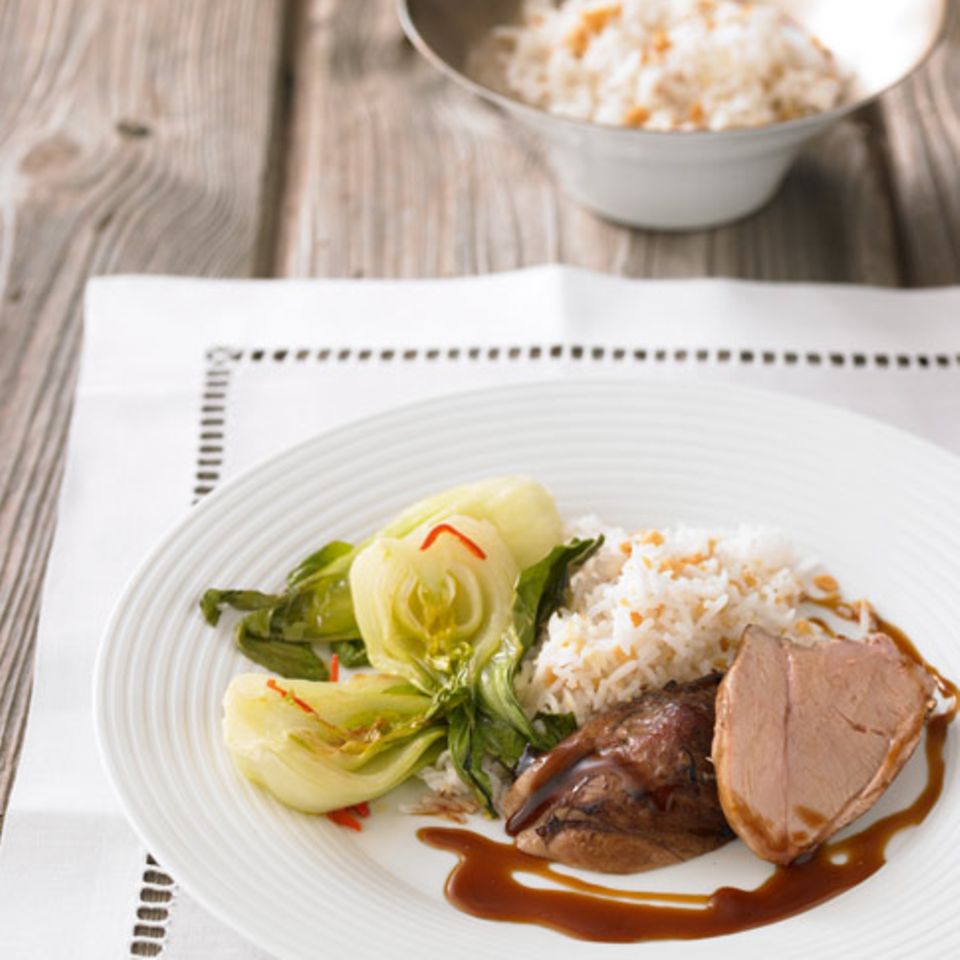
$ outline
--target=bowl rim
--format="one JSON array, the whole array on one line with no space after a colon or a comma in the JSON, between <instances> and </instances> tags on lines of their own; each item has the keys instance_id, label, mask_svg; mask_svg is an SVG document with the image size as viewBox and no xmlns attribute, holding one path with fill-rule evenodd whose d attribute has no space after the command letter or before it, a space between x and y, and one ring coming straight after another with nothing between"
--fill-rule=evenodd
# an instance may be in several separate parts
<instances>
[{"instance_id":1,"label":"bowl rim","mask_svg":"<svg viewBox=\"0 0 960 960\"><path fill-rule=\"evenodd\" d=\"M477 96L507 111L517 113L535 123L556 124L559 128L574 131L591 132L639 141L660 142L684 140L690 142L724 138L735 139L775 133L809 133L866 106L905 81L927 62L945 37L951 0L938 0L938 21L927 45L907 70L883 87L857 99L839 105L829 110L786 121L777 121L757 126L736 127L719 130L655 130L600 123L559 115L499 92L477 81L452 65L429 44L420 32L410 11L410 0L394 0L403 32L420 54L440 72Z\"/></svg>"}]
</instances>

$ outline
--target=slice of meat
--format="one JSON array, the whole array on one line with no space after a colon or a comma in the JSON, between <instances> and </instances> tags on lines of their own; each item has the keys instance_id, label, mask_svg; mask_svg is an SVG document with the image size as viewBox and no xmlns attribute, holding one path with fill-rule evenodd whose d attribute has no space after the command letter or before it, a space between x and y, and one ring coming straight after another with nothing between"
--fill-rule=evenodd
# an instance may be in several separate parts
<instances>
[{"instance_id":1,"label":"slice of meat","mask_svg":"<svg viewBox=\"0 0 960 960\"><path fill-rule=\"evenodd\" d=\"M915 749L932 703L933 681L884 634L874 634L862 642L842 638L806 648L748 626L733 664L721 683L716 704L717 720L712 752L722 806L728 822L755 854L774 863L787 864L810 851L870 808L898 774Z\"/></svg>"},{"instance_id":2,"label":"slice of meat","mask_svg":"<svg viewBox=\"0 0 960 960\"><path fill-rule=\"evenodd\" d=\"M672 684L596 716L555 748L532 762L512 786L503 803L508 828L521 851L576 866L611 873L634 872L685 860L717 848L733 837L719 805L713 769L709 757L714 725L714 704L719 678L718 674L685 685Z\"/></svg>"}]
</instances>

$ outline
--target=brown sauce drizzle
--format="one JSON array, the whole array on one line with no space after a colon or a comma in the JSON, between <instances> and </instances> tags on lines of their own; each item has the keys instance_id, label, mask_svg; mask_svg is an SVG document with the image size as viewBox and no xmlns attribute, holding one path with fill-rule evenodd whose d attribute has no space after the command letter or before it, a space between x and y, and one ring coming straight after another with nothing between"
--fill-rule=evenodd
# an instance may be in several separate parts
<instances>
[{"instance_id":1,"label":"brown sauce drizzle","mask_svg":"<svg viewBox=\"0 0 960 960\"><path fill-rule=\"evenodd\" d=\"M837 896L868 878L884 865L886 847L895 834L922 821L940 797L945 777L944 747L949 726L960 704L957 687L926 662L903 632L891 624L878 619L878 627L895 641L901 652L932 674L944 699L952 699L952 706L928 720L924 747L928 776L923 791L909 806L879 820L853 836L821 846L807 861L776 868L765 883L753 890L723 887L708 895L625 891L594 884L556 870L549 862L462 829L431 827L418 830L418 838L433 847L455 853L459 860L446 881L447 900L463 912L486 919L538 924L580 939L603 942L632 942L671 939L696 939L742 931L790 917ZM510 820L511 833L537 814L538 794L555 787L556 765L543 771L530 802ZM831 598L813 601L847 620L858 619L848 604ZM552 889L527 887L517 881L516 874L534 875L552 881ZM564 762L575 767L583 758L570 753Z\"/></svg>"},{"instance_id":2,"label":"brown sauce drizzle","mask_svg":"<svg viewBox=\"0 0 960 960\"><path fill-rule=\"evenodd\" d=\"M793 808L794 813L809 827L813 829L817 829L825 824L826 818L821 812L804 806L797 806Z\"/></svg>"},{"instance_id":3,"label":"brown sauce drizzle","mask_svg":"<svg viewBox=\"0 0 960 960\"><path fill-rule=\"evenodd\" d=\"M510 836L515 836L538 817L546 805L550 803L557 790L562 790L570 780L579 775L582 764L588 762L590 747L577 742L564 741L559 744L541 761L541 765L532 776L531 790L527 799L505 822L505 831Z\"/></svg>"},{"instance_id":4,"label":"brown sauce drizzle","mask_svg":"<svg viewBox=\"0 0 960 960\"><path fill-rule=\"evenodd\" d=\"M677 785L665 784L653 790L648 790L643 779L638 777L631 766L614 752L587 755L581 746L579 751L563 751L562 745L549 753L534 775L533 787L526 801L505 821L505 832L510 836L515 836L538 820L545 808L573 782L606 771L615 772L637 800L646 804L661 812L668 812Z\"/></svg>"},{"instance_id":5,"label":"brown sauce drizzle","mask_svg":"<svg viewBox=\"0 0 960 960\"><path fill-rule=\"evenodd\" d=\"M818 626L829 638L836 638L837 634L831 625L822 617L808 617L809 621Z\"/></svg>"}]
</instances>

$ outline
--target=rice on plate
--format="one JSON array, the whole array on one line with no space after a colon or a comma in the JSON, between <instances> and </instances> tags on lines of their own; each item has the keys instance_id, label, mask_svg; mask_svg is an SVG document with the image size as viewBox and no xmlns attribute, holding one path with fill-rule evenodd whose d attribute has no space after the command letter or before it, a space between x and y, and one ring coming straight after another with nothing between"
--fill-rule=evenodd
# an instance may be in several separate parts
<instances>
[{"instance_id":1,"label":"rice on plate","mask_svg":"<svg viewBox=\"0 0 960 960\"><path fill-rule=\"evenodd\" d=\"M562 0L522 0L519 23L495 28L471 54L467 70L476 80L508 95L566 118L654 130L716 130L763 125L830 110L840 104L846 84L829 49L773 5L732 0Z\"/></svg>"}]
</instances>

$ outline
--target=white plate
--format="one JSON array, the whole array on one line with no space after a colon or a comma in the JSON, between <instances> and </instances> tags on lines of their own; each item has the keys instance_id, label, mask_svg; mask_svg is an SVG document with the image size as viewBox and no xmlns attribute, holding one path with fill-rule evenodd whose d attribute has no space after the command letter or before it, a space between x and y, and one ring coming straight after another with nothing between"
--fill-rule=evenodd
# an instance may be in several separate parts
<instances>
[{"instance_id":1,"label":"white plate","mask_svg":"<svg viewBox=\"0 0 960 960\"><path fill-rule=\"evenodd\" d=\"M921 827L897 838L886 867L859 887L795 919L718 940L599 947L539 927L481 921L459 913L443 899L443 881L453 863L450 854L424 847L413 836L419 820L397 813L395 797L381 799L360 835L285 809L235 774L220 740L220 700L231 675L252 668L231 646L229 623L214 631L203 625L195 602L206 586L271 586L314 547L332 538L358 539L416 498L459 482L503 473L528 472L551 487L565 516L591 511L625 525L756 521L784 528L800 546L821 556L849 596L869 595L947 675L960 676L960 462L940 449L872 421L789 397L711 385L580 383L517 387L434 400L318 437L256 468L205 499L163 542L132 580L117 607L103 643L96 679L96 721L105 760L131 819L155 855L204 906L266 949L284 958L530 957L777 957L844 956L847 960L960 955L960 843L958 739L951 731L945 794ZM766 872L738 843L715 854L643 877L636 886L708 892L723 884L753 886ZM882 801L879 813L907 803L924 776L919 755Z\"/></svg>"}]
</instances>

